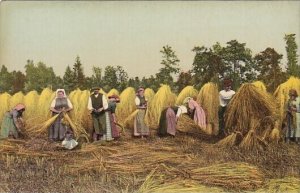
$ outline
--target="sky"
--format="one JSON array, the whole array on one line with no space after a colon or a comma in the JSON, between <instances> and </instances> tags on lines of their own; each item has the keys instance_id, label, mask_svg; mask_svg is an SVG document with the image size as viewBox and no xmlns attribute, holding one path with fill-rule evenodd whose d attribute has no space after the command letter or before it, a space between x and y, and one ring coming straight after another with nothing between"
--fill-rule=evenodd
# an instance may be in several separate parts
<instances>
[{"instance_id":1,"label":"sky","mask_svg":"<svg viewBox=\"0 0 300 193\"><path fill-rule=\"evenodd\" d=\"M25 1L1 1L0 6L0 65L5 65L10 70L19 70L24 71L27 59L31 59L36 63L40 61L53 68L56 74L62 76L67 66L73 66L77 54L81 59L85 74L91 76L93 65L104 69L106 65L121 66L127 71L130 77L147 77L158 72L161 67L162 54L160 52L163 46L168 45L172 47L180 60L180 66L184 71L191 69L194 57L192 50L195 46L203 46L210 47L217 42L226 47L226 42L235 39L243 43L256 54L270 46L284 56L281 64L287 64L284 35L295 33L298 46L300 46L300 2L296 1L248 2L237 1L233 2L189 1L156 2L144 1L119 2L113 1L57 1L53 2Z\"/></svg>"}]
</instances>

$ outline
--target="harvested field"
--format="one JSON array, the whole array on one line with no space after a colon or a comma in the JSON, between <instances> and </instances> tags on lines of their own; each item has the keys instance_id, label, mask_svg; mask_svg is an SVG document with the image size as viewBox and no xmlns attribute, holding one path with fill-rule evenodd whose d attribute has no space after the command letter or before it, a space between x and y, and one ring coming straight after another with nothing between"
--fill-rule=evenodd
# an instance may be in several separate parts
<instances>
[{"instance_id":1,"label":"harvested field","mask_svg":"<svg viewBox=\"0 0 300 193\"><path fill-rule=\"evenodd\" d=\"M254 151L246 152L237 146L229 148L216 146L212 139L206 140L193 134L185 133L179 133L175 138L171 137L161 138L154 136L145 139L131 138L128 133L118 141L106 142L97 142L89 144L83 144L77 149L70 151L63 150L59 143L51 143L42 139L12 140L2 140L0 147L1 187L0 191L21 192L31 191L38 192L169 192L177 190L184 192L192 191L199 192L257 191L268 190L273 187L266 185L276 179L289 177L299 181L300 177L300 147L294 144L289 145L280 143L276 146L269 146L262 155ZM282 185L299 192L299 186L282 182Z\"/></svg>"}]
</instances>

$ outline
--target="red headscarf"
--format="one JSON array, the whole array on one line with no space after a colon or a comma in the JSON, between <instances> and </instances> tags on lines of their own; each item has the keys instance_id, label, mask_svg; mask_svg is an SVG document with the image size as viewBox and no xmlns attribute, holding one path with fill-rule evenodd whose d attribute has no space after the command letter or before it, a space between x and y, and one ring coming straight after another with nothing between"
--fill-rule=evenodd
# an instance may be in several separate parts
<instances>
[{"instance_id":1,"label":"red headscarf","mask_svg":"<svg viewBox=\"0 0 300 193\"><path fill-rule=\"evenodd\" d=\"M23 109L25 109L25 105L20 103L16 105L13 109L19 111Z\"/></svg>"}]
</instances>

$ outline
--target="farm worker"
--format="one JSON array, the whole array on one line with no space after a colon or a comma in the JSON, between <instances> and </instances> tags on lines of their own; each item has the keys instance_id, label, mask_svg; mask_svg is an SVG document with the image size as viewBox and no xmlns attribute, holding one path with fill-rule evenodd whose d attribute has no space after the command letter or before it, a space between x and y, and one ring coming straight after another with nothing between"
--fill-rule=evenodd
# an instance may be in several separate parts
<instances>
[{"instance_id":1,"label":"farm worker","mask_svg":"<svg viewBox=\"0 0 300 193\"><path fill-rule=\"evenodd\" d=\"M182 113L187 113L187 109L186 106L182 105L180 106L174 106L165 108L162 112L160 118L158 131L158 135L160 136L164 136L168 135L175 136L176 132L176 126L178 119Z\"/></svg>"},{"instance_id":2,"label":"farm worker","mask_svg":"<svg viewBox=\"0 0 300 193\"><path fill-rule=\"evenodd\" d=\"M73 109L73 106L71 102L67 97L64 89L57 89L56 91L56 95L52 102L50 107L50 111L52 111L52 116L59 114L59 115L49 129L49 140L52 141L62 141L64 138L66 132L66 128L62 121L64 116L64 112L68 112Z\"/></svg>"},{"instance_id":3,"label":"farm worker","mask_svg":"<svg viewBox=\"0 0 300 193\"><path fill-rule=\"evenodd\" d=\"M74 148L78 145L78 142L72 138L74 138L74 137L73 133L71 129L68 129L65 134L65 138L62 142L62 146L65 148L70 150Z\"/></svg>"},{"instance_id":4,"label":"farm worker","mask_svg":"<svg viewBox=\"0 0 300 193\"><path fill-rule=\"evenodd\" d=\"M224 116L226 109L227 106L230 101L234 95L235 93L235 91L231 90L232 81L229 79L224 79L223 84L224 89L219 92L220 107L219 110L219 125L220 129L219 130L219 134L223 135L224 134L225 124L224 120Z\"/></svg>"},{"instance_id":5,"label":"farm worker","mask_svg":"<svg viewBox=\"0 0 300 193\"><path fill-rule=\"evenodd\" d=\"M300 126L299 128L300 120L300 112L299 110L300 100L298 96L297 91L293 89L292 88L289 92L289 98L286 105L286 113L287 111L286 118L287 125L286 136L286 141L289 142L290 138L296 137L296 138L298 142L300 135ZM298 104L298 108L297 106Z\"/></svg>"},{"instance_id":6,"label":"farm worker","mask_svg":"<svg viewBox=\"0 0 300 193\"><path fill-rule=\"evenodd\" d=\"M21 134L21 129L23 129L24 125L24 123L22 119L22 115L25 110L25 105L21 104L17 104L12 110L5 113L2 123L1 128L0 137L1 139L11 137L16 139L17 137L18 139L20 132Z\"/></svg>"},{"instance_id":7,"label":"farm worker","mask_svg":"<svg viewBox=\"0 0 300 193\"><path fill-rule=\"evenodd\" d=\"M184 99L183 104L187 105L188 111L188 113L191 119L193 119L195 123L201 127L202 129L206 129L206 117L205 113L203 109L193 98L189 97L188 97Z\"/></svg>"},{"instance_id":8,"label":"farm worker","mask_svg":"<svg viewBox=\"0 0 300 193\"><path fill-rule=\"evenodd\" d=\"M137 114L134 121L134 136L140 136L143 138L144 136L148 136L150 133L148 126L145 123L145 118L147 106L147 100L144 95L144 88L142 87L140 87L137 92L135 99L135 103L138 110Z\"/></svg>"},{"instance_id":9,"label":"farm worker","mask_svg":"<svg viewBox=\"0 0 300 193\"><path fill-rule=\"evenodd\" d=\"M96 141L102 139L106 139L106 135L105 137L106 131L106 118L105 111L108 107L108 102L106 98L103 94L99 93L100 89L99 87L96 87L91 89L92 94L90 96L88 101L88 105L87 109L91 111L93 126L92 133L92 137L94 141Z\"/></svg>"},{"instance_id":10,"label":"farm worker","mask_svg":"<svg viewBox=\"0 0 300 193\"><path fill-rule=\"evenodd\" d=\"M117 121L115 113L117 103L121 102L118 96L113 94L113 95L108 96L108 108L105 113L106 113L106 140L109 141L114 139L120 137L120 134L117 128L117 124L116 126Z\"/></svg>"}]
</instances>

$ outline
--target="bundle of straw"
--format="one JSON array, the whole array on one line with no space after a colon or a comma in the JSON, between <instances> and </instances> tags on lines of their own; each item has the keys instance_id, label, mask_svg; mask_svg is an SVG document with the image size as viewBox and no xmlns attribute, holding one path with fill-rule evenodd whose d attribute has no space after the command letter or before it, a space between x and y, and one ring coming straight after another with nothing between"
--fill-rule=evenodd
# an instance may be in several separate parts
<instances>
[{"instance_id":1,"label":"bundle of straw","mask_svg":"<svg viewBox=\"0 0 300 193\"><path fill-rule=\"evenodd\" d=\"M73 130L75 136L78 136L83 135L88 136L88 135L85 129L79 124L74 123L71 119L67 113L64 113L64 118L68 123Z\"/></svg>"},{"instance_id":2,"label":"bundle of straw","mask_svg":"<svg viewBox=\"0 0 300 193\"><path fill-rule=\"evenodd\" d=\"M211 135L211 132L208 132L207 129L203 129L198 125L187 115L181 115L179 118L176 129L179 131L187 133L196 133L206 137L207 138L209 138L209 135Z\"/></svg>"},{"instance_id":3,"label":"bundle of straw","mask_svg":"<svg viewBox=\"0 0 300 193\"><path fill-rule=\"evenodd\" d=\"M157 126L158 126L161 113L164 109L175 104L176 98L176 96L173 92L172 94L171 88L167 85L162 85L154 96L150 104L148 104L149 116L145 117L149 120L146 120L147 123L150 123L154 125L153 127L157 128Z\"/></svg>"},{"instance_id":4,"label":"bundle of straw","mask_svg":"<svg viewBox=\"0 0 300 193\"><path fill-rule=\"evenodd\" d=\"M116 110L116 114L121 124L124 124L125 119L133 112L136 110L135 100L136 94L134 88L130 87L128 87L121 93L120 98L120 102L117 106Z\"/></svg>"},{"instance_id":5,"label":"bundle of straw","mask_svg":"<svg viewBox=\"0 0 300 193\"><path fill-rule=\"evenodd\" d=\"M212 132L214 135L218 134L219 126L219 119L218 115L219 103L219 95L218 88L217 84L210 82L208 83L207 83L201 88L199 93L197 97L197 102L201 105L204 110L206 114L207 124L208 131L212 130Z\"/></svg>"},{"instance_id":6,"label":"bundle of straw","mask_svg":"<svg viewBox=\"0 0 300 193\"><path fill-rule=\"evenodd\" d=\"M252 83L252 84L262 91L266 92L267 91L266 87L264 83L260 81L256 81Z\"/></svg>"},{"instance_id":7,"label":"bundle of straw","mask_svg":"<svg viewBox=\"0 0 300 193\"><path fill-rule=\"evenodd\" d=\"M287 81L283 83L278 86L274 93L274 95L279 106L280 112L280 124L279 122L280 126L284 119L286 114L285 111L285 106L289 98L289 92L291 89L295 89L297 92L299 96L300 94L300 79L295 77L291 76Z\"/></svg>"},{"instance_id":8,"label":"bundle of straw","mask_svg":"<svg viewBox=\"0 0 300 193\"><path fill-rule=\"evenodd\" d=\"M38 136L43 135L47 133L49 127L53 124L56 119L60 114L56 114L46 121L40 124L38 124L30 128L27 128L27 133L28 131L29 135L34 136Z\"/></svg>"},{"instance_id":9,"label":"bundle of straw","mask_svg":"<svg viewBox=\"0 0 300 193\"><path fill-rule=\"evenodd\" d=\"M221 164L212 165L207 167L192 169L191 172L191 178L209 186L218 186L223 187L227 189L240 190L254 190L260 187L264 184L264 176L262 172L260 172L258 168L250 165L246 163L225 163Z\"/></svg>"},{"instance_id":10,"label":"bundle of straw","mask_svg":"<svg viewBox=\"0 0 300 193\"><path fill-rule=\"evenodd\" d=\"M40 120L37 122L42 122L47 120L50 116L50 106L52 101L55 97L55 93L50 89L48 88L44 88L39 98L37 106L38 107L36 112L36 116L39 117Z\"/></svg>"},{"instance_id":11,"label":"bundle of straw","mask_svg":"<svg viewBox=\"0 0 300 193\"><path fill-rule=\"evenodd\" d=\"M200 184L195 181L192 180L170 179L171 182L166 182L168 176L165 175L165 172L161 173L163 172L158 171L158 166L153 170L146 176L145 180L140 187L139 186L138 192L143 193L154 193L167 192L171 193L176 192L223 192L225 191L220 188L212 187L205 186Z\"/></svg>"},{"instance_id":12,"label":"bundle of straw","mask_svg":"<svg viewBox=\"0 0 300 193\"><path fill-rule=\"evenodd\" d=\"M241 87L235 95L229 104L225 114L225 118L226 128L227 133L230 134L234 132L241 132L244 137L251 128L250 127L257 122L261 121L266 117L274 117L275 121L277 116L277 111L275 101L273 97L267 93L258 89L252 84L245 84L241 86Z\"/></svg>"},{"instance_id":13,"label":"bundle of straw","mask_svg":"<svg viewBox=\"0 0 300 193\"><path fill-rule=\"evenodd\" d=\"M148 103L151 103L152 100L155 95L155 93L151 88L147 88L146 87L145 92L144 94L146 98L148 101Z\"/></svg>"},{"instance_id":14,"label":"bundle of straw","mask_svg":"<svg viewBox=\"0 0 300 193\"><path fill-rule=\"evenodd\" d=\"M12 96L7 93L2 93L4 94L0 94L0 99L1 103L0 108L0 120L2 123L2 119L5 112L10 110L9 105L10 99L11 97Z\"/></svg>"},{"instance_id":15,"label":"bundle of straw","mask_svg":"<svg viewBox=\"0 0 300 193\"><path fill-rule=\"evenodd\" d=\"M15 94L10 98L10 109L11 109L17 105L17 104L22 103L23 103L24 99L24 96L22 92L19 92Z\"/></svg>"},{"instance_id":16,"label":"bundle of straw","mask_svg":"<svg viewBox=\"0 0 300 193\"><path fill-rule=\"evenodd\" d=\"M31 91L25 95L24 100L24 105L26 106L26 110L24 115L25 119L29 118L34 117L36 112L37 106L39 100L39 96L37 92L35 91Z\"/></svg>"},{"instance_id":17,"label":"bundle of straw","mask_svg":"<svg viewBox=\"0 0 300 193\"><path fill-rule=\"evenodd\" d=\"M186 86L179 94L176 100L176 105L181 105L186 97L189 97L196 98L198 94L198 91L192 86Z\"/></svg>"},{"instance_id":18,"label":"bundle of straw","mask_svg":"<svg viewBox=\"0 0 300 193\"><path fill-rule=\"evenodd\" d=\"M80 121L81 125L85 128L92 128L92 122L90 113L88 109L87 108L89 98L90 94L91 93L87 90L84 91L83 92L82 90L81 95L79 99L78 110L77 116L78 114L78 119L80 119ZM78 120L77 122L79 122Z\"/></svg>"},{"instance_id":19,"label":"bundle of straw","mask_svg":"<svg viewBox=\"0 0 300 193\"><path fill-rule=\"evenodd\" d=\"M269 180L265 187L260 189L255 192L259 193L261 192L261 193L265 192L272 193L284 192L295 193L299 193L300 191L300 178L290 177L284 177L286 178L277 179L273 179Z\"/></svg>"},{"instance_id":20,"label":"bundle of straw","mask_svg":"<svg viewBox=\"0 0 300 193\"><path fill-rule=\"evenodd\" d=\"M113 89L110 90L107 94L107 96L116 95L120 96L119 95L119 91L113 88Z\"/></svg>"}]
</instances>

